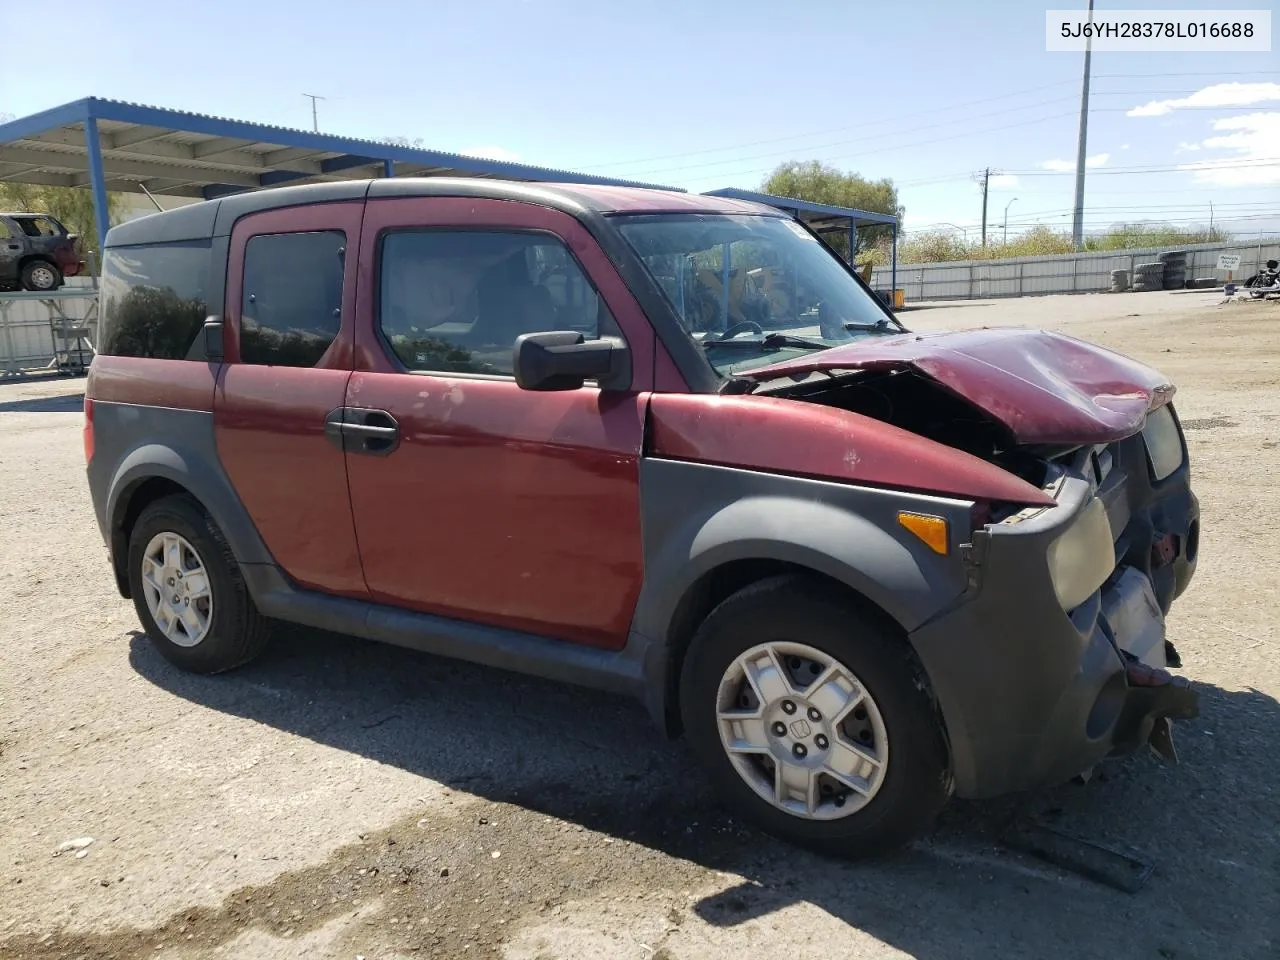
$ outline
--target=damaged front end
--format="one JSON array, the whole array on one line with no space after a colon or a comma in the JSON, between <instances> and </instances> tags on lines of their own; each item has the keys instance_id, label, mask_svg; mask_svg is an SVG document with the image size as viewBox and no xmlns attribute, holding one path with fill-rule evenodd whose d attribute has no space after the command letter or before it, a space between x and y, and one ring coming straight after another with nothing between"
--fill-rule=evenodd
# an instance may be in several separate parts
<instances>
[{"instance_id":1,"label":"damaged front end","mask_svg":"<svg viewBox=\"0 0 1280 960\"><path fill-rule=\"evenodd\" d=\"M835 407L898 427L995 464L1048 494L1053 506L978 503L976 528L966 554L970 587L954 606L912 633L912 640L934 684L953 747L958 794L973 797L992 796L1069 779L1107 758L1149 745L1164 758L1175 759L1171 721L1198 716L1198 694L1186 680L1168 672L1181 664L1166 635L1165 616L1194 574L1199 542L1199 505L1191 489L1185 443L1170 397L1173 390L1156 373L1117 357L1127 377L1103 369L1105 357L1092 367L1093 379L1107 381L1086 403L1087 386L1069 380L1075 360L1058 358L1056 369L1042 357L1036 362L1038 381L1029 392L1026 377L987 364L981 383L961 383L935 343L931 365L883 357L851 369L847 359L836 369L796 371L787 379L763 376L756 392ZM1037 409L1027 402L1032 396L1048 396ZM1065 386L1049 397L1054 382Z\"/></svg>"}]
</instances>

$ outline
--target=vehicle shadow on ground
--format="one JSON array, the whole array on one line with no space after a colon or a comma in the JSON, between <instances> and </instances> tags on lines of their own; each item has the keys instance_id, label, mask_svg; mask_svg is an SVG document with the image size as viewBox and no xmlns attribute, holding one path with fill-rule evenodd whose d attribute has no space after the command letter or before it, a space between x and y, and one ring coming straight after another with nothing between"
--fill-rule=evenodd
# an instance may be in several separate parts
<instances>
[{"instance_id":1,"label":"vehicle shadow on ground","mask_svg":"<svg viewBox=\"0 0 1280 960\"><path fill-rule=\"evenodd\" d=\"M29 413L78 413L83 411L84 401L84 393L33 398L0 402L0 413L12 412Z\"/></svg>"},{"instance_id":2,"label":"vehicle shadow on ground","mask_svg":"<svg viewBox=\"0 0 1280 960\"><path fill-rule=\"evenodd\" d=\"M832 861L793 849L736 824L712 801L682 743L668 743L638 706L603 695L377 644L285 627L262 659L234 673L206 678L182 673L163 660L141 633L132 638L131 664L143 678L193 703L252 720L437 781L474 795L532 810L742 878L741 882L696 904L694 912L713 927L730 928L806 903L919 959L952 960L1009 956L1275 957L1280 914L1280 789L1265 759L1280 756L1280 705L1269 696L1201 685L1202 717L1178 726L1181 766L1162 764L1145 754L1105 765L1106 774L1091 781L995 802L953 803L932 835L884 861L857 864ZM1017 818L1048 819L1064 830L1137 853L1157 865L1145 890L1128 895L1002 849L998 834Z\"/></svg>"}]
</instances>

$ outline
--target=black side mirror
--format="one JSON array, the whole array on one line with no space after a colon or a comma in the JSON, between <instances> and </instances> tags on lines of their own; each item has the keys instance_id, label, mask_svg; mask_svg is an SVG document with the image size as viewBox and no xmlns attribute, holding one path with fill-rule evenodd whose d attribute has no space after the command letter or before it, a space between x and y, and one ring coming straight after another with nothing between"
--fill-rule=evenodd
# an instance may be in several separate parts
<instances>
[{"instance_id":1,"label":"black side mirror","mask_svg":"<svg viewBox=\"0 0 1280 960\"><path fill-rule=\"evenodd\" d=\"M203 334L206 360L211 363L221 363L225 358L223 332L223 321L221 315L212 315L207 317L203 327Z\"/></svg>"},{"instance_id":2,"label":"black side mirror","mask_svg":"<svg viewBox=\"0 0 1280 960\"><path fill-rule=\"evenodd\" d=\"M586 340L582 333L573 330L522 334L516 339L513 352L513 366L517 384L524 389L534 391L556 391L582 388L586 380L596 380L602 390L629 390L631 379L630 351L620 338L605 338Z\"/></svg>"}]
</instances>

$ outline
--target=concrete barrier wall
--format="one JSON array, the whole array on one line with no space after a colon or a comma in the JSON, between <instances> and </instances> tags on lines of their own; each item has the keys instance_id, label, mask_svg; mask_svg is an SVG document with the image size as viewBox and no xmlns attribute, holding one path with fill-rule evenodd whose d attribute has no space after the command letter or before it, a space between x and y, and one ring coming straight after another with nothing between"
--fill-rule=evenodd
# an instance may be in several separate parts
<instances>
[{"instance_id":1,"label":"concrete barrier wall","mask_svg":"<svg viewBox=\"0 0 1280 960\"><path fill-rule=\"evenodd\" d=\"M897 284L909 301L959 299L978 299L1050 294L1103 292L1109 289L1111 270L1128 269L1131 280L1136 264L1155 261L1159 255L1174 248L1161 248L1004 259L897 265ZM1226 279L1226 274L1216 270L1217 257L1223 253L1241 255L1241 265L1232 278L1238 282L1253 274L1267 259L1280 259L1280 242L1240 243L1192 245L1176 248L1187 252L1187 276ZM873 270L872 288L887 289L892 281L889 267L878 267Z\"/></svg>"}]
</instances>

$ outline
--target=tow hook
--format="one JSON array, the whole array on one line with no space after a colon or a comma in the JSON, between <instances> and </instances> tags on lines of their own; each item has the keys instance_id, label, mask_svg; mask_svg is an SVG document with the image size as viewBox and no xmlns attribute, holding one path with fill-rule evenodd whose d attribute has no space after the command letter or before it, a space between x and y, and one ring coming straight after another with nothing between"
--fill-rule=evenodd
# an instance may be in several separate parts
<instances>
[{"instance_id":1,"label":"tow hook","mask_svg":"<svg viewBox=\"0 0 1280 960\"><path fill-rule=\"evenodd\" d=\"M1167 760L1176 763L1178 758L1173 741L1172 720L1194 719L1199 716L1199 695L1185 677L1175 676L1162 668L1151 667L1133 658L1126 658L1126 678L1130 688L1120 728L1133 730L1134 735L1130 741L1137 747L1144 739L1156 754Z\"/></svg>"}]
</instances>

